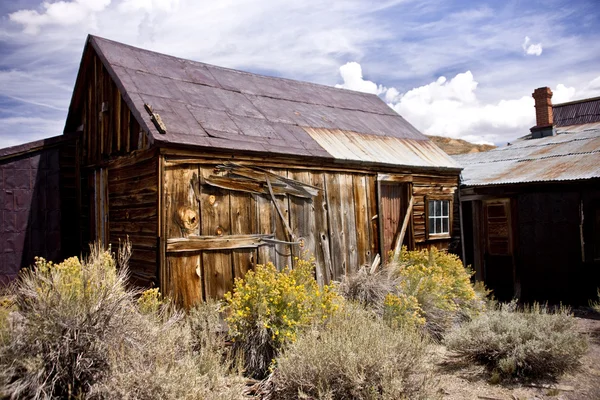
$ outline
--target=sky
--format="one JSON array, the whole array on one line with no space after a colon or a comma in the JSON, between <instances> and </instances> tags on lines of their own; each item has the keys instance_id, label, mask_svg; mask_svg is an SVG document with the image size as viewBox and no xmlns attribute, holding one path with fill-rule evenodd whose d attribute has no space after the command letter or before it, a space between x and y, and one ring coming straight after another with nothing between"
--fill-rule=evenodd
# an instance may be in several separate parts
<instances>
[{"instance_id":1,"label":"sky","mask_svg":"<svg viewBox=\"0 0 600 400\"><path fill-rule=\"evenodd\" d=\"M307 81L377 94L391 107L424 133L500 145L528 133L536 121L531 94L536 87L548 86L554 91L553 103L600 96L600 6L597 0L442 1L438 0L299 0L64 0L60 1L2 0L0 4L0 148L61 134L87 34L92 34L140 47L202 62L268 75Z\"/></svg>"}]
</instances>

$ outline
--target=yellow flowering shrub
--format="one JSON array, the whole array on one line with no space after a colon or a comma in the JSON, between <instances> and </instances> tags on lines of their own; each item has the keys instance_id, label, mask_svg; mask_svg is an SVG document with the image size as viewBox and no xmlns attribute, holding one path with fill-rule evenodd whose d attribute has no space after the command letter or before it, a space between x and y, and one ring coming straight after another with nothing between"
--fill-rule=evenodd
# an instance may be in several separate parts
<instances>
[{"instance_id":1,"label":"yellow flowering shrub","mask_svg":"<svg viewBox=\"0 0 600 400\"><path fill-rule=\"evenodd\" d=\"M389 325L396 328L400 327L421 327L425 325L426 321L423 315L424 313L420 306L416 297L402 293L398 294L388 293L384 299L383 318Z\"/></svg>"},{"instance_id":2,"label":"yellow flowering shrub","mask_svg":"<svg viewBox=\"0 0 600 400\"><path fill-rule=\"evenodd\" d=\"M399 279L399 286L402 293L416 298L421 305L429 304L445 311L456 311L460 308L467 307L477 298L470 280L472 273L469 269L464 267L461 260L455 255L433 248L419 251L402 251L395 273Z\"/></svg>"},{"instance_id":3,"label":"yellow flowering shrub","mask_svg":"<svg viewBox=\"0 0 600 400\"><path fill-rule=\"evenodd\" d=\"M36 256L34 265L38 278L35 290L39 296L43 296L47 300L63 301L67 299L78 301L88 300L97 294L99 290L105 290L114 285L118 277L115 261L109 249L104 251L99 248L92 249L93 255L83 263L76 257L69 258L60 263L55 263Z\"/></svg>"},{"instance_id":4,"label":"yellow flowering shrub","mask_svg":"<svg viewBox=\"0 0 600 400\"><path fill-rule=\"evenodd\" d=\"M247 373L255 376L262 376L268 369L272 360L280 349L285 345L296 340L299 330L317 321L324 321L335 312L339 304L339 297L330 286L319 287L313 276L314 262L296 258L296 266L293 270L288 267L280 271L271 263L260 265L247 273L243 279L236 279L233 292L225 295L229 314L226 320L229 326L229 332L237 347L244 354Z\"/></svg>"},{"instance_id":5,"label":"yellow flowering shrub","mask_svg":"<svg viewBox=\"0 0 600 400\"><path fill-rule=\"evenodd\" d=\"M144 291L138 299L137 302L139 310L144 314L150 314L157 313L161 307L165 303L162 299L158 288L153 288Z\"/></svg>"}]
</instances>

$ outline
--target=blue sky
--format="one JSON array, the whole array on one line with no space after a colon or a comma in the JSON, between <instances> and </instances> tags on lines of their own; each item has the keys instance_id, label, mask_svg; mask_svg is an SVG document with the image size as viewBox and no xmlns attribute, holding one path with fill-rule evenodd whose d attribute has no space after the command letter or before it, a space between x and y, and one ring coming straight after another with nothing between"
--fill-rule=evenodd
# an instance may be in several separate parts
<instances>
[{"instance_id":1,"label":"blue sky","mask_svg":"<svg viewBox=\"0 0 600 400\"><path fill-rule=\"evenodd\" d=\"M228 67L375 93L424 133L467 139L475 142L504 143L525 134L534 123L532 90L546 85L553 89L555 103L600 95L600 7L596 0L495 1L367 0L324 1L320 0L284 1L250 0L79 0L47 1L18 0L0 2L0 148L61 134L86 36L90 33L129 44L190 59Z\"/></svg>"}]
</instances>

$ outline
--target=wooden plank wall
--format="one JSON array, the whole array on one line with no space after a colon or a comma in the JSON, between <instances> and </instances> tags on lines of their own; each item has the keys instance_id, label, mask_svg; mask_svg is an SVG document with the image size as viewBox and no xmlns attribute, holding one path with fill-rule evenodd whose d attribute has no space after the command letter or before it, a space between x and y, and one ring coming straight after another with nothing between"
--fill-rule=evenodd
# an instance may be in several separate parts
<instances>
[{"instance_id":1,"label":"wooden plank wall","mask_svg":"<svg viewBox=\"0 0 600 400\"><path fill-rule=\"evenodd\" d=\"M294 257L314 258L317 265L316 277L320 284L338 280L345 274L357 271L361 265L371 263L379 247L377 225L372 222L376 219L375 174L325 172L296 169L270 169L273 173L321 188L314 199L305 199L288 195L276 197L276 201L293 234L293 239L301 245L273 244L264 246L190 251L168 251L163 290L174 298L177 303L187 307L198 301L209 297L219 298L232 289L234 278L241 277L257 263L263 264L271 261L281 268L294 265ZM167 240L197 235L203 238L221 238L234 240L242 235L271 234L276 240L287 241L291 239L269 196L222 189L202 183L202 179L214 173L215 163L169 164L165 165L163 202L165 209L165 229ZM198 225L183 229L181 219L183 214L198 218ZM199 183L194 189L196 178Z\"/></svg>"},{"instance_id":2,"label":"wooden plank wall","mask_svg":"<svg viewBox=\"0 0 600 400\"><path fill-rule=\"evenodd\" d=\"M123 240L128 236L133 245L133 251L130 261L131 278L134 284L143 287L152 287L158 285L157 268L158 207L158 158L153 151L141 151L109 163L108 170L108 220L109 241L114 251L118 248L119 240Z\"/></svg>"},{"instance_id":3,"label":"wooden plank wall","mask_svg":"<svg viewBox=\"0 0 600 400\"><path fill-rule=\"evenodd\" d=\"M458 178L454 176L424 175L414 175L412 180L414 202L413 213L414 240L416 249L428 248L433 246L439 249L447 249L452 239L451 237L445 238L438 238L431 240L427 240L426 202L427 196L436 196L446 198L453 201L454 195L458 185ZM459 220L453 219L452 224L458 224ZM453 227L450 227L450 232L453 232Z\"/></svg>"},{"instance_id":4,"label":"wooden plank wall","mask_svg":"<svg viewBox=\"0 0 600 400\"><path fill-rule=\"evenodd\" d=\"M95 165L111 157L124 155L136 150L147 149L149 145L147 133L142 131L139 124L124 101L120 92L99 58L94 52L89 51L84 58L86 65L86 73L82 86L78 85L80 104L78 115L79 125L83 125L83 133L81 141L81 149L82 165Z\"/></svg>"}]
</instances>

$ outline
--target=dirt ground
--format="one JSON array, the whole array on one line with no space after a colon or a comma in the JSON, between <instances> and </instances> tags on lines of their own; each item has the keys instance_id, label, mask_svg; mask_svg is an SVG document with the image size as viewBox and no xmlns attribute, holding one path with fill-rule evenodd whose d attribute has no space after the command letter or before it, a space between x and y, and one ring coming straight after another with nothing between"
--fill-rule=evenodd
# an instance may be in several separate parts
<instances>
[{"instance_id":1,"label":"dirt ground","mask_svg":"<svg viewBox=\"0 0 600 400\"><path fill-rule=\"evenodd\" d=\"M435 366L435 374L439 379L440 393L445 400L468 400L472 399L503 400L535 400L539 399L568 400L600 400L600 314L592 312L588 309L580 309L573 312L577 318L580 331L589 337L589 350L582 360L581 366L578 370L563 376L555 382L535 382L538 387L534 387L529 383L508 383L490 384L490 373L480 366L457 363L442 345L438 346L439 360Z\"/></svg>"}]
</instances>

